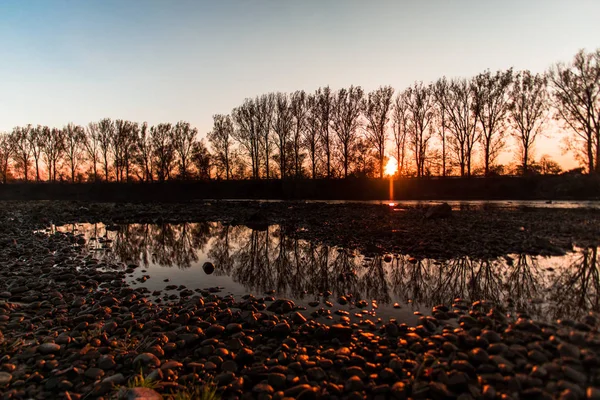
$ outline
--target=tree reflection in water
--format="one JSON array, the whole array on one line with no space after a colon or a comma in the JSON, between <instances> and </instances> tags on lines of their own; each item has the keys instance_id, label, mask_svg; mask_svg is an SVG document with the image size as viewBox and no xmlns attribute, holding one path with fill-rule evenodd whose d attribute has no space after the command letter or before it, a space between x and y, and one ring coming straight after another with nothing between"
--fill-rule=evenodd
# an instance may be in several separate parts
<instances>
[{"instance_id":1,"label":"tree reflection in water","mask_svg":"<svg viewBox=\"0 0 600 400\"><path fill-rule=\"evenodd\" d=\"M428 259L418 260L405 255L398 255L387 261L381 256L366 258L352 250L325 246L313 242L295 239L279 226L272 226L263 231L211 222L173 224L134 224L119 226L117 231L107 231L102 224L84 224L64 226L57 230L84 233L87 238L98 238L98 242L90 241L90 247L102 250L110 242L110 252L98 251L99 256L108 260L144 266L175 267L183 269L199 267L206 260L214 262L216 275L226 276L241 284L250 292L257 294L272 290L295 299L318 298L319 294L329 291L335 296L350 295L355 299L374 299L380 304L403 303L412 302L415 308L429 308L438 304L449 304L457 297L473 300L485 299L495 302L508 303L515 311L524 312L541 319L576 318L600 306L600 278L597 248L580 249L564 257L539 257L524 255L484 260L479 260L463 257L441 261Z\"/></svg>"}]
</instances>

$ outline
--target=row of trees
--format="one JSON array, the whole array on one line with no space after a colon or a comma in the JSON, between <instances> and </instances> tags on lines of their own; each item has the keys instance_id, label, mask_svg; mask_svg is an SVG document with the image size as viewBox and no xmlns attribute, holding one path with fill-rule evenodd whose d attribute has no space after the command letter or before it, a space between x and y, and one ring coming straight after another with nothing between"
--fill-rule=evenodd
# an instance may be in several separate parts
<instances>
[{"instance_id":1,"label":"row of trees","mask_svg":"<svg viewBox=\"0 0 600 400\"><path fill-rule=\"evenodd\" d=\"M0 176L5 183L11 174L29 180L34 170L36 180L41 180L44 165L47 179L52 181L65 174L71 180L87 180L144 181L202 178L236 179L251 178L347 177L353 175L383 177L386 160L393 159L398 165L397 175L425 176L430 174L472 176L478 157L481 161L481 172L486 175L502 172L498 156L507 149L508 138L512 137L517 146L515 155L521 173L532 172L532 147L550 126L549 120L553 118L564 128L564 142L590 173L600 173L600 48L594 52L579 51L571 63L557 63L544 74L534 74L528 71L485 71L472 78L442 78L428 84L417 82L396 94L389 85L366 93L358 85L333 91L327 86L310 93L301 90L291 93L270 93L246 100L228 115L213 115L213 128L207 136L211 152L198 137L198 131L187 122L149 126L145 123L105 119L85 127L69 124L61 129L28 125L0 135ZM558 167L546 158L534 168L555 172Z\"/></svg>"},{"instance_id":2,"label":"row of trees","mask_svg":"<svg viewBox=\"0 0 600 400\"><path fill-rule=\"evenodd\" d=\"M163 123L151 127L144 123L139 124L130 121L105 119L84 126L69 124L61 129L30 125L14 128L10 134L0 134L0 176L5 184L10 176L10 166L27 182L30 178L33 169L36 181L42 180L43 164L46 168L47 181L56 181L59 171L67 171L68 179L74 182L84 180L81 170L87 172L87 180L94 181L103 180L107 181L112 180L119 182L136 180L148 182L172 179L209 178L210 172L210 157L204 143L197 139L198 131L187 122L179 122L175 124Z\"/></svg>"}]
</instances>

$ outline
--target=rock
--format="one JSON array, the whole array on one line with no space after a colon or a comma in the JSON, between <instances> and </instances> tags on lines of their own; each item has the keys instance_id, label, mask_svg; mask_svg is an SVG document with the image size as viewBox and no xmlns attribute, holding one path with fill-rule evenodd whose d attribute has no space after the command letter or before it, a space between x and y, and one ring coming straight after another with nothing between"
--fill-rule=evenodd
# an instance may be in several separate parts
<instances>
[{"instance_id":1,"label":"rock","mask_svg":"<svg viewBox=\"0 0 600 400\"><path fill-rule=\"evenodd\" d=\"M326 378L328 376L327 375L323 369L319 367L312 367L314 368L309 368L306 372L306 373L310 379L316 381L320 381Z\"/></svg>"},{"instance_id":2,"label":"rock","mask_svg":"<svg viewBox=\"0 0 600 400\"><path fill-rule=\"evenodd\" d=\"M94 367L87 369L84 374L88 378L96 380L104 376L104 371L99 368Z\"/></svg>"},{"instance_id":3,"label":"rock","mask_svg":"<svg viewBox=\"0 0 600 400\"><path fill-rule=\"evenodd\" d=\"M252 390L253 393L260 394L265 393L270 394L274 393L274 390L272 386L268 384L262 383L258 383L260 384L255 385Z\"/></svg>"},{"instance_id":4,"label":"rock","mask_svg":"<svg viewBox=\"0 0 600 400\"><path fill-rule=\"evenodd\" d=\"M203 271L208 275L212 274L213 273L215 269L214 265L210 262L205 262L202 267Z\"/></svg>"},{"instance_id":5,"label":"rock","mask_svg":"<svg viewBox=\"0 0 600 400\"><path fill-rule=\"evenodd\" d=\"M61 346L57 344L53 343L43 343L38 347L38 351L42 354L46 355L49 354L55 354L59 352L60 352Z\"/></svg>"},{"instance_id":6,"label":"rock","mask_svg":"<svg viewBox=\"0 0 600 400\"><path fill-rule=\"evenodd\" d=\"M109 354L105 355L101 355L96 364L98 368L100 368L104 370L108 370L114 368L116 365L116 363L113 356Z\"/></svg>"},{"instance_id":7,"label":"rock","mask_svg":"<svg viewBox=\"0 0 600 400\"><path fill-rule=\"evenodd\" d=\"M126 380L122 373L118 373L103 379L102 383L112 383L110 384L118 385L123 384Z\"/></svg>"},{"instance_id":8,"label":"rock","mask_svg":"<svg viewBox=\"0 0 600 400\"><path fill-rule=\"evenodd\" d=\"M402 399L402 400L406 398L406 386L404 382L396 382L391 388L391 393L393 398L398 399Z\"/></svg>"},{"instance_id":9,"label":"rock","mask_svg":"<svg viewBox=\"0 0 600 400\"><path fill-rule=\"evenodd\" d=\"M346 382L344 387L347 392L352 392L356 391L361 392L364 388L364 384L361 379L357 376L351 376Z\"/></svg>"},{"instance_id":10,"label":"rock","mask_svg":"<svg viewBox=\"0 0 600 400\"><path fill-rule=\"evenodd\" d=\"M280 373L270 373L267 378L268 384L272 386L276 389L282 389L285 387L286 383L286 376Z\"/></svg>"},{"instance_id":11,"label":"rock","mask_svg":"<svg viewBox=\"0 0 600 400\"><path fill-rule=\"evenodd\" d=\"M148 353L143 353L139 355L134 359L133 364L139 368L140 367L159 367L161 363L159 359L154 354Z\"/></svg>"},{"instance_id":12,"label":"rock","mask_svg":"<svg viewBox=\"0 0 600 400\"><path fill-rule=\"evenodd\" d=\"M558 345L558 349L559 353L562 357L571 357L575 359L579 359L581 354L580 350L577 346L566 343L562 343Z\"/></svg>"},{"instance_id":13,"label":"rock","mask_svg":"<svg viewBox=\"0 0 600 400\"><path fill-rule=\"evenodd\" d=\"M589 400L600 400L600 389L595 387L588 387L586 391L586 399Z\"/></svg>"},{"instance_id":14,"label":"rock","mask_svg":"<svg viewBox=\"0 0 600 400\"><path fill-rule=\"evenodd\" d=\"M452 215L452 211L451 206L447 203L443 203L438 205L432 206L428 208L425 214L425 219L442 219L450 217Z\"/></svg>"},{"instance_id":15,"label":"rock","mask_svg":"<svg viewBox=\"0 0 600 400\"><path fill-rule=\"evenodd\" d=\"M11 381L12 379L12 375L6 372L0 372L0 387L8 385Z\"/></svg>"},{"instance_id":16,"label":"rock","mask_svg":"<svg viewBox=\"0 0 600 400\"><path fill-rule=\"evenodd\" d=\"M164 398L159 393L152 389L140 387L138 388L123 389L119 394L117 398L125 400L161 400Z\"/></svg>"}]
</instances>

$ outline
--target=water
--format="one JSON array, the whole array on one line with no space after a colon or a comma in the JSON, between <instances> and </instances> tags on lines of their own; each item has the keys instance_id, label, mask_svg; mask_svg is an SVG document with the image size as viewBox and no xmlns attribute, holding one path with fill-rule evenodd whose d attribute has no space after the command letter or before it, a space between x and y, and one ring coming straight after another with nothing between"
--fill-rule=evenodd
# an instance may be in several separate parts
<instances>
[{"instance_id":1,"label":"water","mask_svg":"<svg viewBox=\"0 0 600 400\"><path fill-rule=\"evenodd\" d=\"M566 209L583 208L600 209L600 200L556 200L552 201L536 200L277 200L233 199L228 200L205 200L208 201L217 202L221 201L226 202L262 202L271 203L276 202L299 203L351 204L375 204L377 205L390 204L401 207L427 206L444 202L448 203L454 209L473 209L489 207L498 208L505 208L509 209L522 207L543 208L551 208Z\"/></svg>"},{"instance_id":2,"label":"water","mask_svg":"<svg viewBox=\"0 0 600 400\"><path fill-rule=\"evenodd\" d=\"M553 320L561 318L577 319L592 310L599 310L600 280L597 248L580 248L565 256L548 257L513 254L498 258L482 260L462 257L449 260L415 259L409 255L389 254L368 258L353 250L324 246L310 241L294 239L281 226L272 226L266 231L253 230L243 226L230 226L214 222L158 225L142 224L120 225L116 231L109 230L102 224L71 224L51 229L82 235L89 241L86 246L95 257L110 263L135 264L141 267L128 277L133 285L142 285L151 290L163 290L166 285L184 285L190 289L223 288L221 294L243 295L249 293L259 296L272 293L277 297L286 297L313 310L308 304L318 300L326 309L324 293L330 290L329 300L352 315L362 310L352 305L339 306L336 299L343 294L355 300L362 299L369 301L363 312L374 318L395 318L400 321L415 322L419 313L429 314L432 306L452 303L458 296L472 301L484 299L506 304L512 313L523 311L539 320ZM207 274L202 267L207 260L215 264L215 272ZM143 284L135 280L143 275L151 275Z\"/></svg>"}]
</instances>

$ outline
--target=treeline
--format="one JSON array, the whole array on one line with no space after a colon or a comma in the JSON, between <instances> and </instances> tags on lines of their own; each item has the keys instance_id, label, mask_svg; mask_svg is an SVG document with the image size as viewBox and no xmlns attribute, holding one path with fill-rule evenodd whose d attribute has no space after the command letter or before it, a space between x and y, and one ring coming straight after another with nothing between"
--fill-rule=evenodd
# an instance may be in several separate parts
<instances>
[{"instance_id":1,"label":"treeline","mask_svg":"<svg viewBox=\"0 0 600 400\"><path fill-rule=\"evenodd\" d=\"M431 83L417 82L396 94L391 86L383 86L366 94L359 85L333 91L327 86L310 93L301 90L291 93L271 93L247 99L228 115L213 115L213 129L207 134L208 144L198 138L198 131L187 122L166 123L150 126L146 123L106 119L83 126L68 124L63 129L29 125L15 128L9 133L0 133L0 177L3 183L13 180L152 182L169 180L212 179L335 178L352 176L383 177L385 171L399 176L528 174L535 173L551 174L560 172L560 166L545 155L536 162L533 156L533 147L555 119L563 129L563 142L590 174L600 172L600 48L592 52L579 51L570 63L556 63L543 75L510 69L496 72L485 71L472 78L441 78ZM511 167L498 164L498 156L510 150L517 162ZM391 160L398 167L386 169L386 163ZM509 137L517 146L508 147Z\"/></svg>"}]
</instances>

